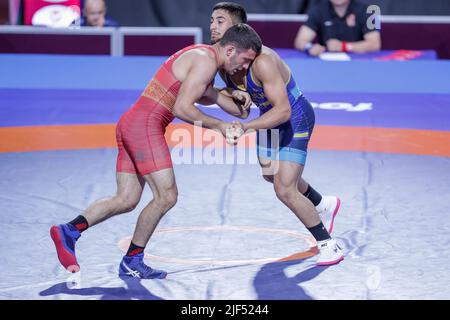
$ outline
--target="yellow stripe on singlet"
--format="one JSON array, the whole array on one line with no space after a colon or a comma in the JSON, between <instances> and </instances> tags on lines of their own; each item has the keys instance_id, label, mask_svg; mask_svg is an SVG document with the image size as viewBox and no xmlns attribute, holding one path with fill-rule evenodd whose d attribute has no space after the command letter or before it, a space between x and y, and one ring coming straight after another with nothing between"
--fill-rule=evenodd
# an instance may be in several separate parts
<instances>
[{"instance_id":1,"label":"yellow stripe on singlet","mask_svg":"<svg viewBox=\"0 0 450 320\"><path fill-rule=\"evenodd\" d=\"M301 133L296 133L294 134L294 138L305 138L309 136L309 132L303 132Z\"/></svg>"}]
</instances>

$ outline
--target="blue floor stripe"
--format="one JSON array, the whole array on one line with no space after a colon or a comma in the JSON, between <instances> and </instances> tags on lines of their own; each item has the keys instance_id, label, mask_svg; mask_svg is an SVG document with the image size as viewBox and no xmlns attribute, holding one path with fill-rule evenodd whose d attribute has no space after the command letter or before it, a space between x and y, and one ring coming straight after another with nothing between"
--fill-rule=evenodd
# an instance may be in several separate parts
<instances>
[{"instance_id":1,"label":"blue floor stripe","mask_svg":"<svg viewBox=\"0 0 450 320\"><path fill-rule=\"evenodd\" d=\"M357 126L435 130L445 130L450 131L450 95L438 94L384 94L362 93L328 93L307 93L307 98L315 104L316 123L322 125ZM11 126L56 125L114 123L118 121L120 117L136 100L140 96L141 90L90 90L10 89L0 89L0 127ZM213 116L229 121L236 119L216 107L202 107L204 112ZM251 113L250 119L255 118L260 114L255 108ZM182 122L180 119L174 122Z\"/></svg>"}]
</instances>

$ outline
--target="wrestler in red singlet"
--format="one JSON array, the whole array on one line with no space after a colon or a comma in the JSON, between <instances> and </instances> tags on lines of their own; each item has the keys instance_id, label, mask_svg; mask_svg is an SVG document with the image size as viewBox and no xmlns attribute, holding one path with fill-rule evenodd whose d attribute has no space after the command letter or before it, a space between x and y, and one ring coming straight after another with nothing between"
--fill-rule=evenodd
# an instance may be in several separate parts
<instances>
[{"instance_id":1,"label":"wrestler in red singlet","mask_svg":"<svg viewBox=\"0 0 450 320\"><path fill-rule=\"evenodd\" d=\"M116 132L116 136L119 152L117 162L117 172L136 173L144 175L166 168L172 168L172 162L168 146L164 136L166 127L174 118L172 111L182 82L176 79L172 71L172 67L177 58L190 49L205 48L213 51L218 62L218 57L216 52L211 46L199 44L187 47L179 51L167 59L157 72L134 105L122 116L117 126Z\"/></svg>"}]
</instances>

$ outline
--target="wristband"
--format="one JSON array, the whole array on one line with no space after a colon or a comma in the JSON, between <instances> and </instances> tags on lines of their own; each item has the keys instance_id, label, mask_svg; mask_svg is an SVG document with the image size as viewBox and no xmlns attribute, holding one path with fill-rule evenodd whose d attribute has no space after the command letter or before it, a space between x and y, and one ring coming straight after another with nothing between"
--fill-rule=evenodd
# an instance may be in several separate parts
<instances>
[{"instance_id":1,"label":"wristband","mask_svg":"<svg viewBox=\"0 0 450 320\"><path fill-rule=\"evenodd\" d=\"M342 42L342 46L341 51L343 52L347 52L348 50L347 46L347 42L343 41Z\"/></svg>"},{"instance_id":2,"label":"wristband","mask_svg":"<svg viewBox=\"0 0 450 320\"><path fill-rule=\"evenodd\" d=\"M309 55L309 51L313 46L314 45L310 42L308 42L305 46L303 51L307 54Z\"/></svg>"}]
</instances>

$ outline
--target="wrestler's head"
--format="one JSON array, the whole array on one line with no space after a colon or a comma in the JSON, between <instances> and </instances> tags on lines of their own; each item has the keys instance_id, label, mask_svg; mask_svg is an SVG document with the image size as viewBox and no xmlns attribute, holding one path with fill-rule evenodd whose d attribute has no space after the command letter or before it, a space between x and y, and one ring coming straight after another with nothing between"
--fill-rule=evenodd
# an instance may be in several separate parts
<instances>
[{"instance_id":1,"label":"wrestler's head","mask_svg":"<svg viewBox=\"0 0 450 320\"><path fill-rule=\"evenodd\" d=\"M217 43L223 36L226 31L232 26L239 23L247 23L247 17L246 12L244 8L238 4L231 2L220 2L215 5L212 12L211 17L210 24L211 40L211 44Z\"/></svg>"},{"instance_id":2,"label":"wrestler's head","mask_svg":"<svg viewBox=\"0 0 450 320\"><path fill-rule=\"evenodd\" d=\"M240 23L229 28L224 34L219 43L220 46L225 55L224 65L223 67L227 73L232 74L240 70L249 68L251 63L261 51L262 43L260 37L253 28L246 24Z\"/></svg>"}]
</instances>

